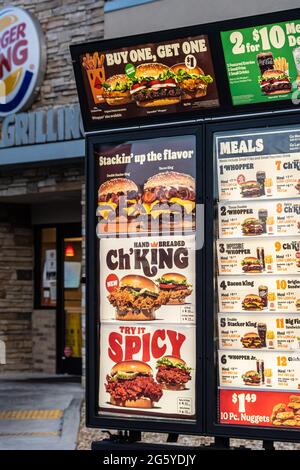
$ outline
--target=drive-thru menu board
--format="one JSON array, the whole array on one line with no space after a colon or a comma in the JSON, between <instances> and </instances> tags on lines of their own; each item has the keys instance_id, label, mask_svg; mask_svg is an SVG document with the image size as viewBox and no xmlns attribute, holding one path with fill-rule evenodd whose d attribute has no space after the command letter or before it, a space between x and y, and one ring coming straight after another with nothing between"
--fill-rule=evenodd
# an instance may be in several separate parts
<instances>
[{"instance_id":1,"label":"drive-thru menu board","mask_svg":"<svg viewBox=\"0 0 300 470\"><path fill-rule=\"evenodd\" d=\"M182 38L156 43L141 44L107 51L107 45L95 45L93 52L87 52L80 55L79 59L89 117L93 123L117 122L121 119L129 120L133 118L156 117L172 113L183 113L218 107L219 103L213 66L208 38L205 34L192 37Z\"/></svg>"},{"instance_id":2,"label":"drive-thru menu board","mask_svg":"<svg viewBox=\"0 0 300 470\"><path fill-rule=\"evenodd\" d=\"M99 415L155 416L195 421L196 415L196 325L195 230L196 176L195 167L196 137L191 135L163 138L125 141L95 146L95 164L98 193L97 221L99 274L98 291L98 306L100 327L99 398Z\"/></svg>"},{"instance_id":3,"label":"drive-thru menu board","mask_svg":"<svg viewBox=\"0 0 300 470\"><path fill-rule=\"evenodd\" d=\"M233 104L235 105L267 102L297 98L299 93L300 75L300 20L275 23L221 32L221 36Z\"/></svg>"},{"instance_id":4,"label":"drive-thru menu board","mask_svg":"<svg viewBox=\"0 0 300 470\"><path fill-rule=\"evenodd\" d=\"M218 266L218 311L216 320L218 327L219 423L235 425L295 428L300 427L300 192L300 126L293 128L275 128L267 130L248 130L243 132L220 133L215 135L215 148L218 179L218 239L216 243Z\"/></svg>"}]
</instances>

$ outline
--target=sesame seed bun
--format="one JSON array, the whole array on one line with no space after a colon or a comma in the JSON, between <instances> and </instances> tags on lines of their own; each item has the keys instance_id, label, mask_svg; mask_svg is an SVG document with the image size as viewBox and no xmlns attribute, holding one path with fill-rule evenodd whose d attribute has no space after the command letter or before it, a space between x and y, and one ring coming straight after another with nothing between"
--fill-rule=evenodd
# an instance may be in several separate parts
<instances>
[{"instance_id":1,"label":"sesame seed bun","mask_svg":"<svg viewBox=\"0 0 300 470\"><path fill-rule=\"evenodd\" d=\"M145 289L149 291L157 294L159 293L159 289L155 283L150 279L143 276L137 275L125 275L120 281L120 287L126 287L124 286L132 287L140 289Z\"/></svg>"},{"instance_id":2,"label":"sesame seed bun","mask_svg":"<svg viewBox=\"0 0 300 470\"><path fill-rule=\"evenodd\" d=\"M172 365L176 367L178 364L182 365L186 365L186 363L183 359L173 356L169 355L162 357L168 359L168 361L172 363Z\"/></svg>"},{"instance_id":3,"label":"sesame seed bun","mask_svg":"<svg viewBox=\"0 0 300 470\"><path fill-rule=\"evenodd\" d=\"M149 398L145 398L143 397L136 400L124 400L126 401L117 400L111 396L110 399L110 403L113 405L122 407L133 408L153 408L153 402Z\"/></svg>"},{"instance_id":4,"label":"sesame seed bun","mask_svg":"<svg viewBox=\"0 0 300 470\"><path fill-rule=\"evenodd\" d=\"M99 196L101 196L113 193L116 194L119 192L127 193L125 192L129 191L134 191L138 192L138 188L137 186L132 180L124 178L114 178L103 183L100 187L98 193Z\"/></svg>"},{"instance_id":5,"label":"sesame seed bun","mask_svg":"<svg viewBox=\"0 0 300 470\"><path fill-rule=\"evenodd\" d=\"M185 63L178 63L180 64L176 64L171 67L170 70L176 74L181 70L190 74L195 74L204 75L204 73L203 69L198 66L194 67L195 68L190 68L185 65Z\"/></svg>"},{"instance_id":6,"label":"sesame seed bun","mask_svg":"<svg viewBox=\"0 0 300 470\"><path fill-rule=\"evenodd\" d=\"M136 70L135 75L138 78L152 77L152 78L156 79L160 77L162 73L166 72L169 68L169 67L163 64L159 63L145 63L147 64L142 64L138 66L137 66Z\"/></svg>"},{"instance_id":7,"label":"sesame seed bun","mask_svg":"<svg viewBox=\"0 0 300 470\"><path fill-rule=\"evenodd\" d=\"M183 283L181 282L186 281L186 277L184 275L177 273L167 273L162 276L164 280L174 281L176 283Z\"/></svg>"},{"instance_id":8,"label":"sesame seed bun","mask_svg":"<svg viewBox=\"0 0 300 470\"><path fill-rule=\"evenodd\" d=\"M191 176L187 174L175 172L169 172L159 173L149 178L144 185L144 189L150 189L155 188L161 186L172 186L176 187L178 186L182 186L190 190L195 191L195 179Z\"/></svg>"},{"instance_id":9,"label":"sesame seed bun","mask_svg":"<svg viewBox=\"0 0 300 470\"><path fill-rule=\"evenodd\" d=\"M144 375L152 376L153 374L152 368L146 363L141 361L135 360L129 360L127 361L122 361L115 364L111 370L111 374L112 378L115 374L122 372L136 372L141 374Z\"/></svg>"}]
</instances>

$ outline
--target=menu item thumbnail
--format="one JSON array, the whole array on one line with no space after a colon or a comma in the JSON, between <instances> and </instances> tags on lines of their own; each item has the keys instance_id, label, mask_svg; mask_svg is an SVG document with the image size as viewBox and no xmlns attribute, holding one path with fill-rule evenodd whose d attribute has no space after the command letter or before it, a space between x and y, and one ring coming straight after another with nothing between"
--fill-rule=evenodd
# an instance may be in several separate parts
<instances>
[{"instance_id":1,"label":"menu item thumbnail","mask_svg":"<svg viewBox=\"0 0 300 470\"><path fill-rule=\"evenodd\" d=\"M155 319L155 310L161 306L162 299L160 297L158 288L152 280L143 276L135 275L125 275L120 281L119 287L112 291L108 298L109 302L116 308L116 320L137 320L142 320L147 321Z\"/></svg>"},{"instance_id":2,"label":"menu item thumbnail","mask_svg":"<svg viewBox=\"0 0 300 470\"><path fill-rule=\"evenodd\" d=\"M258 258L254 257L250 257L248 256L243 259L241 265L242 263L242 268L243 272L248 273L261 273L263 270L263 266Z\"/></svg>"},{"instance_id":3,"label":"menu item thumbnail","mask_svg":"<svg viewBox=\"0 0 300 470\"><path fill-rule=\"evenodd\" d=\"M253 237L264 236L291 236L300 234L300 202L296 200L283 200L279 202L277 201L250 202L225 204L227 203L219 203L219 238Z\"/></svg>"},{"instance_id":4,"label":"menu item thumbnail","mask_svg":"<svg viewBox=\"0 0 300 470\"><path fill-rule=\"evenodd\" d=\"M157 372L156 379L161 385L163 389L172 390L185 390L187 382L191 380L191 370L183 359L171 356L164 356L157 361Z\"/></svg>"},{"instance_id":5,"label":"menu item thumbnail","mask_svg":"<svg viewBox=\"0 0 300 470\"><path fill-rule=\"evenodd\" d=\"M299 355L297 351L286 351L286 352L254 350L219 350L219 379L221 387L235 387L244 388L267 389L271 388L281 390L296 391L300 391L300 368Z\"/></svg>"},{"instance_id":6,"label":"menu item thumbnail","mask_svg":"<svg viewBox=\"0 0 300 470\"><path fill-rule=\"evenodd\" d=\"M119 238L101 238L99 263L100 267L100 308L101 322L110 321L141 321L145 322L154 321L164 323L195 323L196 316L195 299L195 236L174 235L173 237L163 236Z\"/></svg>"},{"instance_id":7,"label":"menu item thumbnail","mask_svg":"<svg viewBox=\"0 0 300 470\"><path fill-rule=\"evenodd\" d=\"M233 314L234 313L218 313L218 325L219 345L220 349L252 349L283 350L296 350L300 349L300 320L298 314L288 314L280 312L273 314L264 314L260 311L251 314L246 312Z\"/></svg>"},{"instance_id":8,"label":"menu item thumbnail","mask_svg":"<svg viewBox=\"0 0 300 470\"><path fill-rule=\"evenodd\" d=\"M253 276L246 278L239 276L218 276L219 308L219 312L261 312L265 311L270 312L296 312L299 302L300 277L296 276L286 276L282 277L274 276Z\"/></svg>"},{"instance_id":9,"label":"menu item thumbnail","mask_svg":"<svg viewBox=\"0 0 300 470\"><path fill-rule=\"evenodd\" d=\"M177 305L184 304L186 297L190 296L192 292L191 285L192 284L188 284L187 278L183 275L178 273L167 273L157 280L161 294L165 299L167 305Z\"/></svg>"},{"instance_id":10,"label":"menu item thumbnail","mask_svg":"<svg viewBox=\"0 0 300 470\"><path fill-rule=\"evenodd\" d=\"M115 364L111 370L111 374L107 376L106 390L110 395L110 404L123 407L146 408L153 408L154 402L158 402L162 395L162 387L154 380L152 368L145 362L133 360L134 361L123 361Z\"/></svg>"},{"instance_id":11,"label":"menu item thumbnail","mask_svg":"<svg viewBox=\"0 0 300 470\"><path fill-rule=\"evenodd\" d=\"M233 240L217 240L218 268L220 274L253 274L257 275L262 274L300 274L300 239L295 238L276 238L269 240L264 239L256 240L243 240L239 239Z\"/></svg>"},{"instance_id":12,"label":"menu item thumbnail","mask_svg":"<svg viewBox=\"0 0 300 470\"><path fill-rule=\"evenodd\" d=\"M274 406L272 410L271 421L274 426L300 426L300 397L297 395L291 395L289 398L289 403L279 403Z\"/></svg>"},{"instance_id":13,"label":"menu item thumbnail","mask_svg":"<svg viewBox=\"0 0 300 470\"><path fill-rule=\"evenodd\" d=\"M101 323L100 345L101 357L99 379L99 413L119 414L142 415L173 418L194 419L196 410L195 384L196 370L196 331L195 326L169 324L165 325L152 322L131 321L133 322Z\"/></svg>"},{"instance_id":14,"label":"menu item thumbnail","mask_svg":"<svg viewBox=\"0 0 300 470\"><path fill-rule=\"evenodd\" d=\"M287 391L268 391L258 390L254 387L249 387L248 390L230 389L226 389L220 390L220 423L227 424L245 426L277 427L294 428L299 428L300 424L300 415L299 410L300 406L300 395L295 393L292 394Z\"/></svg>"},{"instance_id":15,"label":"menu item thumbnail","mask_svg":"<svg viewBox=\"0 0 300 470\"><path fill-rule=\"evenodd\" d=\"M266 128L265 130L251 129L216 134L215 143L215 148L218 177L218 191L220 201L234 201L299 198L299 174L300 168L299 135L299 126L293 128Z\"/></svg>"}]
</instances>

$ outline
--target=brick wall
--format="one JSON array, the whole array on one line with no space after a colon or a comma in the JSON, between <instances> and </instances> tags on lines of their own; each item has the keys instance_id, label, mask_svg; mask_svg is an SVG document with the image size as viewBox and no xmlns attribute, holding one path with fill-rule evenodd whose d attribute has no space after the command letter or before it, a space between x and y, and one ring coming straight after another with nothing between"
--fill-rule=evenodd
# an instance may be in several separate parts
<instances>
[{"instance_id":1,"label":"brick wall","mask_svg":"<svg viewBox=\"0 0 300 470\"><path fill-rule=\"evenodd\" d=\"M31 320L33 289L32 273L33 267L33 250L32 229L30 225L30 214L23 206L15 205L9 207L0 205L0 328L0 339L6 343L6 364L0 367L1 372L29 371L32 367L32 349Z\"/></svg>"}]
</instances>

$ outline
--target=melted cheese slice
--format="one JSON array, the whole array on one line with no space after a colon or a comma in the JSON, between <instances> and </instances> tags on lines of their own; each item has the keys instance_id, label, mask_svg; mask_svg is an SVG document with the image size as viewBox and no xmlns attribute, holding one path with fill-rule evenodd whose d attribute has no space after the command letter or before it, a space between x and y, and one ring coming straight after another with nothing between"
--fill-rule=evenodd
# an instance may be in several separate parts
<instances>
[{"instance_id":1,"label":"melted cheese slice","mask_svg":"<svg viewBox=\"0 0 300 470\"><path fill-rule=\"evenodd\" d=\"M180 205L185 208L185 209L188 214L192 212L195 207L195 202L193 201L187 200L183 200L179 198L175 197L174 197L170 199L171 204L172 203L176 203Z\"/></svg>"}]
</instances>

